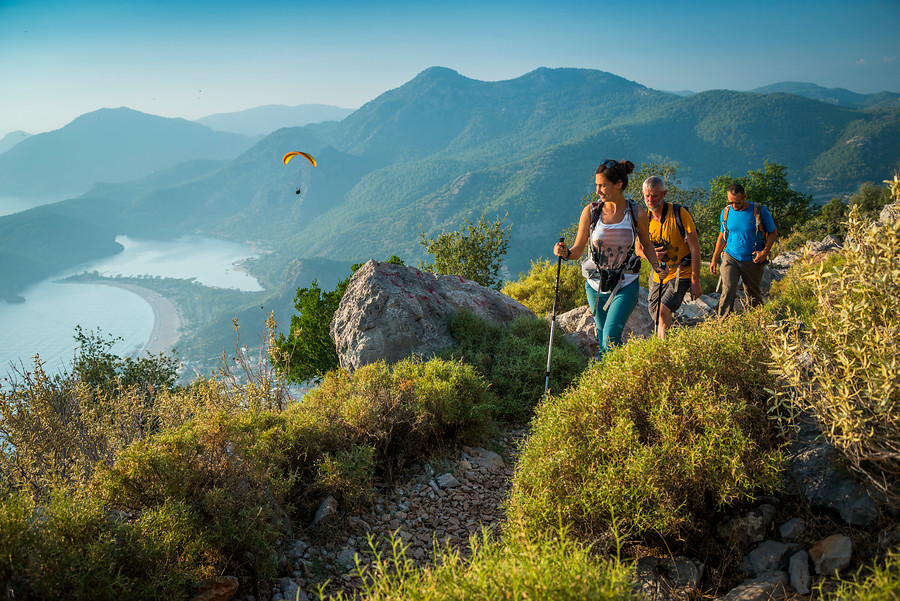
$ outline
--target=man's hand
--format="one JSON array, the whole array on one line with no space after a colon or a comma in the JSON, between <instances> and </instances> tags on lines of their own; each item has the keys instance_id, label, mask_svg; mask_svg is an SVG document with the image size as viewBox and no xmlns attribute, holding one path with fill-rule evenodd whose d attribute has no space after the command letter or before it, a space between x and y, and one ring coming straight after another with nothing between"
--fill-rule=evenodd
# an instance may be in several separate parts
<instances>
[{"instance_id":1,"label":"man's hand","mask_svg":"<svg viewBox=\"0 0 900 601\"><path fill-rule=\"evenodd\" d=\"M761 250L753 253L753 262L758 264L766 261L769 255L769 250L765 248Z\"/></svg>"},{"instance_id":2,"label":"man's hand","mask_svg":"<svg viewBox=\"0 0 900 601\"><path fill-rule=\"evenodd\" d=\"M710 264L710 273L713 275L717 275L717 268L719 260L719 256L714 256Z\"/></svg>"},{"instance_id":3,"label":"man's hand","mask_svg":"<svg viewBox=\"0 0 900 601\"><path fill-rule=\"evenodd\" d=\"M701 286L699 280L692 280L691 283L690 292L691 296L691 300L696 300L700 298L701 294Z\"/></svg>"}]
</instances>

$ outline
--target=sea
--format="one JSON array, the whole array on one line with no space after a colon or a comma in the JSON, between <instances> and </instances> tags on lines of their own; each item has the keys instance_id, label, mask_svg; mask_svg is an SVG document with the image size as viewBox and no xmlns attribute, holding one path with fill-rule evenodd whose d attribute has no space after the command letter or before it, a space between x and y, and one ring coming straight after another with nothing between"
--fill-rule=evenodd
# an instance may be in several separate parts
<instances>
[{"instance_id":1,"label":"sea","mask_svg":"<svg viewBox=\"0 0 900 601\"><path fill-rule=\"evenodd\" d=\"M255 279L240 268L240 262L255 255L249 246L201 236L190 236L171 241L148 240L119 236L116 241L124 246L124 251L116 255L87 263L54 275L25 289L21 294L26 302L0 304L0 377L11 377L33 369L35 357L39 357L46 374L57 374L70 368L77 346L74 336L78 325L84 330L100 330L103 334L121 338L111 350L119 356L128 356L146 346L154 324L154 315L150 305L139 296L127 290L102 284L80 283L60 283L59 280L73 274L95 271L107 276L156 276L186 279L193 278L207 286L253 291L262 289ZM9 214L48 202L0 197L0 215Z\"/></svg>"}]
</instances>

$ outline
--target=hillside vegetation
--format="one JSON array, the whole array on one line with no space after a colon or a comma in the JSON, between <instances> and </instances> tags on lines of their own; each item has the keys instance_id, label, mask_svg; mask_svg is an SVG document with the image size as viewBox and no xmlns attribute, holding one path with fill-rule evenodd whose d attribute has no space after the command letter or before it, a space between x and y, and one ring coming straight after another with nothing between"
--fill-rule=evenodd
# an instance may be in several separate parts
<instances>
[{"instance_id":1,"label":"hillside vegetation","mask_svg":"<svg viewBox=\"0 0 900 601\"><path fill-rule=\"evenodd\" d=\"M520 409L536 402L531 433L522 451L502 537L475 537L467 560L448 548L432 570L412 570L398 541L388 553L374 552L366 562L367 599L431 598L516 598L631 599L631 559L642 547L659 547L676 554L701 540L717 514L780 487L782 439L798 412L810 410L848 460L875 485L896 481L897 392L890 333L899 328L895 295L898 223L872 231L850 219L850 241L836 261L795 267L770 305L743 315L675 331L664 342L654 339L629 343L590 365L569 385L544 400L530 387L500 395L498 372L474 358L495 352L466 343L450 358L368 365L352 374L336 370L300 401L292 402L262 356L257 364L243 354L244 379L232 371L182 387L172 385L170 362L162 356L140 363L118 360L98 338L84 337L76 369L66 376L48 377L38 365L0 388L0 542L4 551L0 580L8 598L137 599L192 599L199 584L219 574L237 575L243 594L264 595L285 561L279 545L293 525L307 522L321 497L335 495L348 512L366 506L373 486L392 482L406 466L462 444L484 441L503 419L520 419ZM900 582L895 554L873 547L870 558L888 560L840 587L843 596L880 599ZM543 358L535 356L518 369L541 374ZM793 394L772 399L777 377ZM531 337L527 327L505 344ZM718 570L737 560L724 555ZM519 397L516 412L504 403ZM801 347L814 362L799 360Z\"/></svg>"},{"instance_id":2,"label":"hillside vegetation","mask_svg":"<svg viewBox=\"0 0 900 601\"><path fill-rule=\"evenodd\" d=\"M511 274L527 270L531 260L546 256L548 246L568 225L580 197L591 190L593 171L603 158L625 158L640 163L675 163L688 185L704 187L713 177L756 169L766 160L786 166L798 192L822 199L848 194L894 168L900 157L894 144L900 127L900 107L855 108L779 92L766 94L717 90L680 98L599 70L542 68L509 81L486 82L469 79L449 69L434 67L369 102L340 122L279 129L242 152L240 136L216 143L212 132L194 123L158 118L121 109L84 116L57 132L32 137L0 156L0 182L26 176L30 182L76 181L83 158L105 165L117 174L92 177L121 182L138 167L142 176L182 156L148 139L139 152L127 148L149 130L178 132L169 137L192 156L229 159L215 171L175 174L129 183L105 185L28 217L47 231L63 215L76 215L104 231L140 238L202 233L255 244L270 251L282 273L294 259L341 258L349 264L395 253L415 262L423 256L416 242L420 230L431 237L483 214L489 219L508 213L513 232L506 266ZM280 164L281 155L300 148L316 155L319 167ZM0 242L16 226L0 217ZM107 120L117 124L122 137L111 140ZM64 150L83 138L94 141L81 144L79 153ZM204 151L212 143L217 153Z\"/></svg>"}]
</instances>

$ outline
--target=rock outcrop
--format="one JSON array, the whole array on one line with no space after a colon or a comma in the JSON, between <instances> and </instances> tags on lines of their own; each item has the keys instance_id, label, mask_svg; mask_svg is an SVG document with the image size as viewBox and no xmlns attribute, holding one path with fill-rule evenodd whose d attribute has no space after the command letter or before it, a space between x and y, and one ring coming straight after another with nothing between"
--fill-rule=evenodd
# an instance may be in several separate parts
<instances>
[{"instance_id":1,"label":"rock outcrop","mask_svg":"<svg viewBox=\"0 0 900 601\"><path fill-rule=\"evenodd\" d=\"M449 317L460 309L467 309L477 315L498 323L507 323L522 315L534 315L532 311L506 295L458 276L438 275L401 265L372 261L367 263L354 274L331 323L330 334L335 343L341 367L352 370L366 364L381 360L392 363L414 355L430 356L452 345L447 323Z\"/></svg>"}]
</instances>

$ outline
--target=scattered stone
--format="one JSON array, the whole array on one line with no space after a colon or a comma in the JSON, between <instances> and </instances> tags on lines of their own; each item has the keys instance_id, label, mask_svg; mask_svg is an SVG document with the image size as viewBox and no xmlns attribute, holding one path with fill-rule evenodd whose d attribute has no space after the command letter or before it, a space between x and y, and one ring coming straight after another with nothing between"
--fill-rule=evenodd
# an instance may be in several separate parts
<instances>
[{"instance_id":1,"label":"scattered stone","mask_svg":"<svg viewBox=\"0 0 900 601\"><path fill-rule=\"evenodd\" d=\"M835 534L818 542L808 551L817 574L831 576L849 566L852 555L852 542L850 538L841 534Z\"/></svg>"},{"instance_id":2,"label":"scattered stone","mask_svg":"<svg viewBox=\"0 0 900 601\"><path fill-rule=\"evenodd\" d=\"M809 585L810 581L809 560L809 554L805 551L801 550L791 556L789 562L788 574L789 574L791 585L795 592L802 594L807 594L810 592Z\"/></svg>"},{"instance_id":3,"label":"scattered stone","mask_svg":"<svg viewBox=\"0 0 900 601\"><path fill-rule=\"evenodd\" d=\"M285 601L308 601L307 595L299 587L295 581L286 577L278 579L278 587L280 594L280 596L273 595L273 601L278 601L282 599Z\"/></svg>"},{"instance_id":4,"label":"scattered stone","mask_svg":"<svg viewBox=\"0 0 900 601\"><path fill-rule=\"evenodd\" d=\"M751 568L750 572L757 575L766 572L776 571L781 565L783 557L788 549L785 544L777 541L767 540L762 543L753 550L745 560L745 564Z\"/></svg>"},{"instance_id":5,"label":"scattered stone","mask_svg":"<svg viewBox=\"0 0 900 601\"><path fill-rule=\"evenodd\" d=\"M786 541L794 541L806 530L805 521L800 518L792 518L779 527L779 533L782 539Z\"/></svg>"},{"instance_id":6,"label":"scattered stone","mask_svg":"<svg viewBox=\"0 0 900 601\"><path fill-rule=\"evenodd\" d=\"M230 601L234 598L239 586L239 582L237 578L233 576L223 576L205 582L201 585L197 595L194 597L193 601Z\"/></svg>"},{"instance_id":7,"label":"scattered stone","mask_svg":"<svg viewBox=\"0 0 900 601\"><path fill-rule=\"evenodd\" d=\"M475 466L481 467L490 471L505 468L505 462L500 455L492 451L486 449L480 448L473 449L465 446L463 458Z\"/></svg>"},{"instance_id":8,"label":"scattered stone","mask_svg":"<svg viewBox=\"0 0 900 601\"><path fill-rule=\"evenodd\" d=\"M745 582L738 586L722 597L718 598L718 601L779 601L788 597L788 578L786 572L771 572L757 578Z\"/></svg>"},{"instance_id":9,"label":"scattered stone","mask_svg":"<svg viewBox=\"0 0 900 601\"><path fill-rule=\"evenodd\" d=\"M354 568L356 564L355 559L356 553L354 549L346 548L339 552L337 556L337 560L340 565L347 569Z\"/></svg>"},{"instance_id":10,"label":"scattered stone","mask_svg":"<svg viewBox=\"0 0 900 601\"><path fill-rule=\"evenodd\" d=\"M330 521L338 512L338 505L336 499L330 495L320 503L310 527L313 530Z\"/></svg>"},{"instance_id":11,"label":"scattered stone","mask_svg":"<svg viewBox=\"0 0 900 601\"><path fill-rule=\"evenodd\" d=\"M442 489L446 489L455 488L461 486L461 484L456 477L449 473L446 473L442 475L437 477L435 481L438 486Z\"/></svg>"},{"instance_id":12,"label":"scattered stone","mask_svg":"<svg viewBox=\"0 0 900 601\"><path fill-rule=\"evenodd\" d=\"M671 558L644 557L637 561L635 578L644 598L656 601L674 601L682 599L693 598L697 594L704 569L704 563L681 556Z\"/></svg>"}]
</instances>

